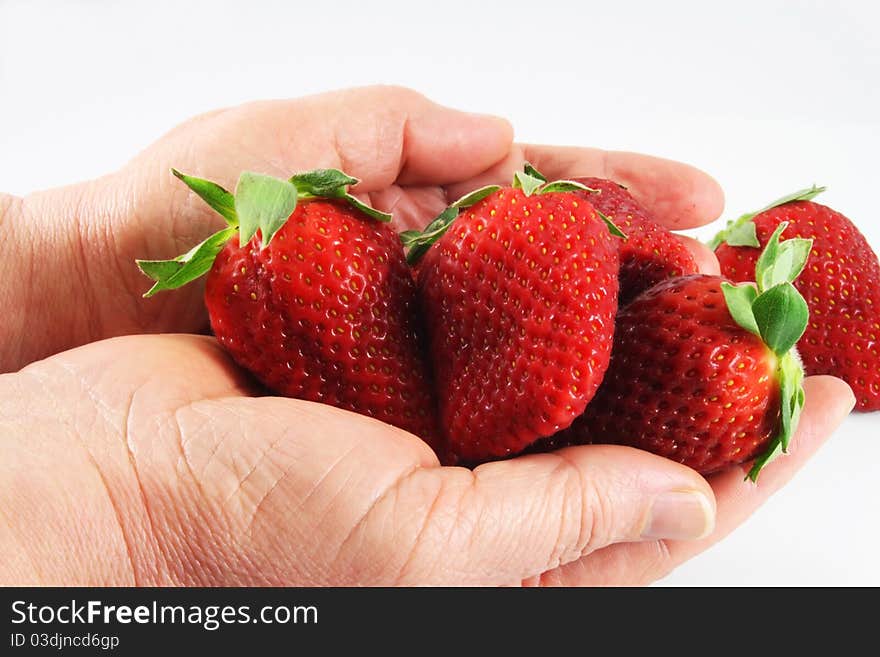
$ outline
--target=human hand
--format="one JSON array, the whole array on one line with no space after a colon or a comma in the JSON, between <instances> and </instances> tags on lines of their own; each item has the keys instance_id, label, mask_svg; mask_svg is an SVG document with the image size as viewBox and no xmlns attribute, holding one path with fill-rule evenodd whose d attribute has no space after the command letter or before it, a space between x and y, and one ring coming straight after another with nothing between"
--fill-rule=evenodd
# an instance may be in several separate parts
<instances>
[{"instance_id":1,"label":"human hand","mask_svg":"<svg viewBox=\"0 0 880 657\"><path fill-rule=\"evenodd\" d=\"M46 359L0 379L0 508L4 509L0 546L6 558L0 569L0 581L7 584L151 585L645 584L723 537L790 477L850 410L852 398L844 384L830 377L812 377L806 383L807 402L791 454L767 466L758 486L744 481L741 467L712 477L708 483L692 470L652 454L621 446L584 446L483 465L473 470L441 466L429 448L415 436L363 416L307 401L252 396L251 384L208 336L133 336L99 342ZM719 522L712 533L716 498Z\"/></svg>"},{"instance_id":2,"label":"human hand","mask_svg":"<svg viewBox=\"0 0 880 657\"><path fill-rule=\"evenodd\" d=\"M441 467L421 442L392 428L331 408L293 400L253 399L207 338L139 338L101 343L55 357L5 379L29 410L3 410L10 452L4 459L3 496L17 510L5 538L27 548L6 575L54 582L305 583L520 583L645 582L707 544L655 541L694 537L712 528L713 492L697 474L664 459L623 447L588 446L482 466L473 472ZM688 166L632 154L512 145L509 127L497 119L464 115L432 105L410 91L366 89L295 101L255 104L202 117L175 130L117 174L75 188L6 200L5 214L24 250L0 261L6 275L31 271L30 287L7 289L12 307L29 309L2 330L10 339L2 355L7 370L69 346L127 332L200 331L206 320L198 286L149 301L139 299L146 282L132 265L133 258L166 258L182 251L215 229L217 219L165 173L172 164L231 186L241 168L279 174L319 166L341 167L364 180L358 190L405 226L421 225L463 192L488 182L505 182L526 157L552 177L599 175L621 180L667 224L682 227L704 223L720 213L721 195L713 180ZM796 455L773 464L755 490L735 472L714 478L723 533L740 521L832 431L851 398L842 383L825 378L810 380ZM678 497L682 507L697 511L695 521L673 507L666 523L651 522L651 504L663 490L688 490L705 497ZM196 454L211 453L212 469L193 473L177 436L193 425L191 404L204 427L191 444ZM153 413L160 422L131 439L130 419ZM249 510L236 491L252 496L255 482L273 499ZM78 489L101 514L71 510L68 496ZM96 543L117 540L115 558L95 561ZM56 377L62 387L48 400L32 388L34 378L47 389ZM94 415L115 419L97 433L85 430ZM710 253L691 243L707 272L717 267ZM68 554L39 553L38 542L48 545L72 545ZM89 456L78 464L55 455L75 454L78 442ZM631 545L647 526L653 539ZM246 513L237 515L224 506L230 499ZM343 546L342 535L354 537L358 549ZM301 562L287 555L293 548L306 555ZM362 108L353 122L349 107Z\"/></svg>"},{"instance_id":3,"label":"human hand","mask_svg":"<svg viewBox=\"0 0 880 657\"><path fill-rule=\"evenodd\" d=\"M147 300L140 298L149 285L134 263L134 259L163 259L178 255L224 225L222 220L170 174L171 167L216 181L231 189L242 169L287 177L295 171L319 167L339 167L363 181L354 190L381 209L393 211L399 227L420 227L464 193L487 181L507 183L526 156L552 176L594 173L619 179L671 224L681 227L704 223L721 212L722 196L716 182L689 166L645 156L588 149L556 148L513 145L511 126L501 119L462 113L438 106L406 89L378 87L339 92L301 99L253 103L200 116L174 129L116 173L94 181L17 199L0 196L0 216L6 238L0 246L0 277L21 284L1 286L0 301L6 308L27 308L27 312L0 314L0 371L12 371L39 358L100 339L124 334L207 331L207 318L202 299L203 282ZM699 248L705 262L713 267L715 257Z\"/></svg>"}]
</instances>

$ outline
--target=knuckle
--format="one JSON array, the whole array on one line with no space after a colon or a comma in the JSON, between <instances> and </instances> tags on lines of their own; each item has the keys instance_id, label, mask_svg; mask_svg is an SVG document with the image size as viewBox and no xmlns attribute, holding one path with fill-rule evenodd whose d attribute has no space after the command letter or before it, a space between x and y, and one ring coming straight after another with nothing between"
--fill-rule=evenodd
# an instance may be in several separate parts
<instances>
[{"instance_id":1,"label":"knuckle","mask_svg":"<svg viewBox=\"0 0 880 657\"><path fill-rule=\"evenodd\" d=\"M554 565L560 565L580 558L612 542L615 534L616 513L614 505L605 489L597 480L586 477L582 469L561 455L562 461L560 471L563 482L562 486L563 512L560 522L559 538L554 553Z\"/></svg>"}]
</instances>

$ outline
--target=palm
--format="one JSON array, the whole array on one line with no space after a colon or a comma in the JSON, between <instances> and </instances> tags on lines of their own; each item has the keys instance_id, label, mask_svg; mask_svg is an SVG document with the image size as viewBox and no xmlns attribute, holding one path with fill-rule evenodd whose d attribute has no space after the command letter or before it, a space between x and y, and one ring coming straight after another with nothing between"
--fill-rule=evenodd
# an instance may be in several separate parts
<instances>
[{"instance_id":1,"label":"palm","mask_svg":"<svg viewBox=\"0 0 880 657\"><path fill-rule=\"evenodd\" d=\"M24 478L16 491L16 506L51 510L56 528L72 521L90 528L73 554L87 553L87 540L96 538L108 548L103 559L80 564L77 582L160 584L396 584L400 583L527 584L647 583L719 539L792 474L839 417L832 378L811 378L797 453L768 467L758 490L742 482L742 471L718 475L712 480L719 506L720 530L703 542L616 543L607 518L599 517L571 486L600 478L610 467L619 486L657 465L684 473L687 469L649 454L616 446L589 446L484 465L474 471L439 466L435 456L417 437L365 417L310 402L254 396L255 389L210 337L182 336L133 336L95 343L32 365L13 391L4 389L4 416L17 418L29 441L9 441L3 461L25 471L53 476ZM12 408L31 398L54 412L22 415ZM51 582L67 579L44 571ZM700 478L687 470L696 486Z\"/></svg>"}]
</instances>

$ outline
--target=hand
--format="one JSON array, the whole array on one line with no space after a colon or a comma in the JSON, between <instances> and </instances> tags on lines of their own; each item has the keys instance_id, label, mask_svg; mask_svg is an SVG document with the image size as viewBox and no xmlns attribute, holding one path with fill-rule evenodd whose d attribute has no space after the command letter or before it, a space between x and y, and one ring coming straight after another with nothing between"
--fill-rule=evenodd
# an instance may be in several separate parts
<instances>
[{"instance_id":1,"label":"hand","mask_svg":"<svg viewBox=\"0 0 880 657\"><path fill-rule=\"evenodd\" d=\"M0 277L18 284L0 286L0 302L6 308L26 308L28 312L0 313L0 371L13 371L39 358L103 338L135 333L200 332L208 330L201 283L147 300L140 297L150 284L133 263L135 259L163 259L179 255L224 225L223 220L170 174L171 167L216 181L231 189L243 169L287 177L295 171L319 167L338 167L363 180L355 190L383 209L392 210L400 227L420 227L458 197L487 180L507 184L526 156L552 175L593 172L614 177L627 184L670 223L682 227L704 223L720 214L723 199L716 182L689 166L642 156L585 149L566 149L512 145L512 131L506 120L467 114L438 106L410 90L379 87L347 91L288 101L258 102L197 117L170 132L120 171L91 182L16 199L0 195L0 217L6 238L0 245Z\"/></svg>"},{"instance_id":2,"label":"hand","mask_svg":"<svg viewBox=\"0 0 880 657\"><path fill-rule=\"evenodd\" d=\"M376 421L325 406L296 400L252 397L250 386L209 337L143 336L100 342L50 358L0 379L0 450L0 508L5 509L0 540L10 558L0 569L5 582L71 584L392 584L643 583L653 580L731 530L796 470L851 408L852 397L845 384L825 376L807 379L807 403L791 455L768 466L756 488L736 469L706 481L687 468L647 453L618 446L585 446L484 465L473 471L442 467L419 439ZM3 354L7 368L87 340L136 331L199 330L205 322L199 291L172 293L158 306L138 298L146 283L130 264L133 257L168 258L212 231L216 220L166 177L170 165L231 185L240 168L279 174L316 166L339 166L364 180L359 190L408 225L423 223L453 197L483 181L506 181L525 156L550 176L604 175L628 184L669 225L686 226L708 221L720 212L721 195L711 179L687 166L635 155L511 145L509 126L496 119L464 115L432 105L409 91L372 89L295 101L251 105L203 117L176 130L116 175L83 186L6 201L0 207L22 246L20 256L0 259L6 276L30 272L30 288L8 291L20 325L3 327L4 335L19 338ZM710 268L712 255L698 251Z\"/></svg>"},{"instance_id":3,"label":"hand","mask_svg":"<svg viewBox=\"0 0 880 657\"><path fill-rule=\"evenodd\" d=\"M819 376L807 380L807 403L791 454L767 466L757 486L745 481L743 468L713 476L708 483L690 469L648 453L620 446L584 446L483 465L474 470L439 466L435 455L416 437L363 416L300 400L250 397L250 385L213 339L202 336L135 336L99 342L49 358L0 380L0 509L4 509L0 547L6 558L0 569L0 581L7 584L165 585L622 584L647 584L728 533L790 477L851 408L852 397L838 380ZM718 499L718 527L710 534Z\"/></svg>"}]
</instances>

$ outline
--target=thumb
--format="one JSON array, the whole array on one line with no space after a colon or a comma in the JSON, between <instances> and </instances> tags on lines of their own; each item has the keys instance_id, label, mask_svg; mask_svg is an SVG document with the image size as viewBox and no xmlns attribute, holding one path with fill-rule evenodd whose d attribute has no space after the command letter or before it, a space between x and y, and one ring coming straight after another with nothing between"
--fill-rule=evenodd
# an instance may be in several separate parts
<instances>
[{"instance_id":1,"label":"thumb","mask_svg":"<svg viewBox=\"0 0 880 657\"><path fill-rule=\"evenodd\" d=\"M711 487L694 471L667 459L627 447L596 445L569 448L550 454L533 455L480 466L471 473L458 468L444 468L446 499L439 499L410 561L411 571L419 563L444 566L445 573L434 573L434 578L445 583L465 579L465 583L515 583L573 561L607 545L620 542L663 539L698 539L714 529L715 501ZM442 545L446 560L431 552ZM416 572L410 573L417 582L426 578Z\"/></svg>"}]
</instances>

